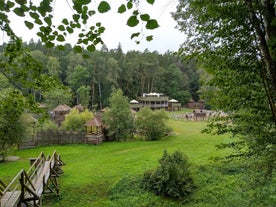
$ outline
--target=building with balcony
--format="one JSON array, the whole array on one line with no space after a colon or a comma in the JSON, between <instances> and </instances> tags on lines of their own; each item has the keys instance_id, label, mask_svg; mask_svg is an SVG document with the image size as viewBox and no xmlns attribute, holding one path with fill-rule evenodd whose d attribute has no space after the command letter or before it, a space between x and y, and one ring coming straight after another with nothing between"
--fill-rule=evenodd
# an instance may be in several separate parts
<instances>
[{"instance_id":1,"label":"building with balcony","mask_svg":"<svg viewBox=\"0 0 276 207\"><path fill-rule=\"evenodd\" d=\"M181 104L177 101L173 99L174 101L174 103L170 104L169 99L169 97L161 93L144 93L142 96L137 98L137 100L134 100L130 101L130 106L133 110L138 111L142 108L145 107L151 108L153 110L158 110L162 109L169 110L173 110L177 109L180 110ZM177 107L174 106L178 105L177 106Z\"/></svg>"}]
</instances>

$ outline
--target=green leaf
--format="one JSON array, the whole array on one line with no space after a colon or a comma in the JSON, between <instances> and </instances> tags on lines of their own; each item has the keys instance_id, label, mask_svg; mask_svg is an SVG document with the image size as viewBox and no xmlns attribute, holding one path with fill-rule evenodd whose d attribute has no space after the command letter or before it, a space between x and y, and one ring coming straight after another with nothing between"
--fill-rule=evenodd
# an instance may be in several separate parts
<instances>
[{"instance_id":1,"label":"green leaf","mask_svg":"<svg viewBox=\"0 0 276 207\"><path fill-rule=\"evenodd\" d=\"M81 46L77 46L79 45L75 46L73 47L75 48L73 48L76 53L81 53L82 51L82 50Z\"/></svg>"},{"instance_id":2,"label":"green leaf","mask_svg":"<svg viewBox=\"0 0 276 207\"><path fill-rule=\"evenodd\" d=\"M19 8L16 8L13 10L16 15L19 16L24 17L25 16L24 11L23 9L18 7Z\"/></svg>"},{"instance_id":3,"label":"green leaf","mask_svg":"<svg viewBox=\"0 0 276 207\"><path fill-rule=\"evenodd\" d=\"M58 35L57 39L60 43L61 42L65 41L65 39L63 35Z\"/></svg>"},{"instance_id":4,"label":"green leaf","mask_svg":"<svg viewBox=\"0 0 276 207\"><path fill-rule=\"evenodd\" d=\"M147 0L148 3L153 5L155 1L156 0Z\"/></svg>"},{"instance_id":5,"label":"green leaf","mask_svg":"<svg viewBox=\"0 0 276 207\"><path fill-rule=\"evenodd\" d=\"M155 19L151 19L147 21L146 27L147 29L151 29L151 30L155 29L159 27L158 23Z\"/></svg>"},{"instance_id":6,"label":"green leaf","mask_svg":"<svg viewBox=\"0 0 276 207\"><path fill-rule=\"evenodd\" d=\"M148 14L141 14L140 16L141 20L145 21L149 21L150 17Z\"/></svg>"},{"instance_id":7,"label":"green leaf","mask_svg":"<svg viewBox=\"0 0 276 207\"><path fill-rule=\"evenodd\" d=\"M33 29L34 25L33 23L28 21L24 21L24 22L27 28L28 27L30 30Z\"/></svg>"},{"instance_id":8,"label":"green leaf","mask_svg":"<svg viewBox=\"0 0 276 207\"><path fill-rule=\"evenodd\" d=\"M89 10L88 13L89 16L91 16L97 13L93 10Z\"/></svg>"},{"instance_id":9,"label":"green leaf","mask_svg":"<svg viewBox=\"0 0 276 207\"><path fill-rule=\"evenodd\" d=\"M80 15L78 14L74 14L73 16L73 20L76 22L78 22L79 18L80 20Z\"/></svg>"},{"instance_id":10,"label":"green leaf","mask_svg":"<svg viewBox=\"0 0 276 207\"><path fill-rule=\"evenodd\" d=\"M105 13L108 12L111 8L108 2L104 1L101 1L98 7L98 11L101 13Z\"/></svg>"},{"instance_id":11,"label":"green leaf","mask_svg":"<svg viewBox=\"0 0 276 207\"><path fill-rule=\"evenodd\" d=\"M118 13L124 13L126 11L126 7L123 3L118 9Z\"/></svg>"},{"instance_id":12,"label":"green leaf","mask_svg":"<svg viewBox=\"0 0 276 207\"><path fill-rule=\"evenodd\" d=\"M133 7L133 3L129 1L127 4L127 8L130 9Z\"/></svg>"},{"instance_id":13,"label":"green leaf","mask_svg":"<svg viewBox=\"0 0 276 207\"><path fill-rule=\"evenodd\" d=\"M88 59L89 57L89 55L87 54L82 54L82 56L84 59Z\"/></svg>"},{"instance_id":14,"label":"green leaf","mask_svg":"<svg viewBox=\"0 0 276 207\"><path fill-rule=\"evenodd\" d=\"M8 1L7 4L7 5L10 10L13 6L14 8L15 3L10 1Z\"/></svg>"},{"instance_id":15,"label":"green leaf","mask_svg":"<svg viewBox=\"0 0 276 207\"><path fill-rule=\"evenodd\" d=\"M153 40L153 36L151 35L149 36L147 36L146 39L148 41L152 41Z\"/></svg>"},{"instance_id":16,"label":"green leaf","mask_svg":"<svg viewBox=\"0 0 276 207\"><path fill-rule=\"evenodd\" d=\"M127 25L131 27L136 27L134 26L138 25L139 21L137 18L137 16L133 16L135 15L132 16L131 15L127 21Z\"/></svg>"},{"instance_id":17,"label":"green leaf","mask_svg":"<svg viewBox=\"0 0 276 207\"><path fill-rule=\"evenodd\" d=\"M138 37L140 34L140 32L136 33L134 33L131 35L131 39L135 38L133 37Z\"/></svg>"},{"instance_id":18,"label":"green leaf","mask_svg":"<svg viewBox=\"0 0 276 207\"><path fill-rule=\"evenodd\" d=\"M88 46L87 49L88 51L93 52L94 52L96 48L94 48L96 47L92 44Z\"/></svg>"},{"instance_id":19,"label":"green leaf","mask_svg":"<svg viewBox=\"0 0 276 207\"><path fill-rule=\"evenodd\" d=\"M69 23L67 19L65 17L62 21L62 22L64 25L68 25Z\"/></svg>"},{"instance_id":20,"label":"green leaf","mask_svg":"<svg viewBox=\"0 0 276 207\"><path fill-rule=\"evenodd\" d=\"M52 19L49 17L45 17L44 20L50 27L52 24Z\"/></svg>"},{"instance_id":21,"label":"green leaf","mask_svg":"<svg viewBox=\"0 0 276 207\"><path fill-rule=\"evenodd\" d=\"M72 34L74 32L73 28L69 27L68 25L66 28L66 29L68 32L68 33Z\"/></svg>"},{"instance_id":22,"label":"green leaf","mask_svg":"<svg viewBox=\"0 0 276 207\"><path fill-rule=\"evenodd\" d=\"M77 3L82 5L86 5L90 3L92 1L90 0L77 0Z\"/></svg>"},{"instance_id":23,"label":"green leaf","mask_svg":"<svg viewBox=\"0 0 276 207\"><path fill-rule=\"evenodd\" d=\"M100 34L104 32L105 31L105 27L99 27L98 31Z\"/></svg>"},{"instance_id":24,"label":"green leaf","mask_svg":"<svg viewBox=\"0 0 276 207\"><path fill-rule=\"evenodd\" d=\"M27 3L27 0L15 0L16 3L20 5L23 5Z\"/></svg>"},{"instance_id":25,"label":"green leaf","mask_svg":"<svg viewBox=\"0 0 276 207\"><path fill-rule=\"evenodd\" d=\"M63 31L65 31L65 27L63 25L59 25L58 28L58 30Z\"/></svg>"},{"instance_id":26,"label":"green leaf","mask_svg":"<svg viewBox=\"0 0 276 207\"><path fill-rule=\"evenodd\" d=\"M39 19L39 15L35 12L30 12L29 15L34 19Z\"/></svg>"},{"instance_id":27,"label":"green leaf","mask_svg":"<svg viewBox=\"0 0 276 207\"><path fill-rule=\"evenodd\" d=\"M47 48L53 48L54 47L54 43L50 42L46 42L45 45Z\"/></svg>"},{"instance_id":28,"label":"green leaf","mask_svg":"<svg viewBox=\"0 0 276 207\"><path fill-rule=\"evenodd\" d=\"M59 45L56 47L60 50L65 50L65 49L64 45Z\"/></svg>"},{"instance_id":29,"label":"green leaf","mask_svg":"<svg viewBox=\"0 0 276 207\"><path fill-rule=\"evenodd\" d=\"M137 16L138 14L139 16L139 11L138 10L134 10L133 13L133 15Z\"/></svg>"}]
</instances>

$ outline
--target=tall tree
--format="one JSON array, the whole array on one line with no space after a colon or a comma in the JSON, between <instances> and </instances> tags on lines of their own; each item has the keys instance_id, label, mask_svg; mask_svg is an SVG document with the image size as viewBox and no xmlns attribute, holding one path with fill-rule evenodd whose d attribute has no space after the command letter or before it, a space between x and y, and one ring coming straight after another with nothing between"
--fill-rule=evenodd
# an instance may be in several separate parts
<instances>
[{"instance_id":1,"label":"tall tree","mask_svg":"<svg viewBox=\"0 0 276 207\"><path fill-rule=\"evenodd\" d=\"M17 144L19 145L24 139L27 135L26 130L27 125L21 117L22 117L24 110L26 106L25 104L26 100L20 91L12 88L8 88L0 91L0 155L5 159L7 153L11 148Z\"/></svg>"},{"instance_id":2,"label":"tall tree","mask_svg":"<svg viewBox=\"0 0 276 207\"><path fill-rule=\"evenodd\" d=\"M110 134L115 137L116 140L119 141L122 139L125 140L132 135L133 129L133 117L130 110L129 106L129 102L127 98L123 95L123 93L121 89L120 89L113 91L110 97L110 107L108 111L104 113L104 121L105 123L108 127L109 134Z\"/></svg>"},{"instance_id":3,"label":"tall tree","mask_svg":"<svg viewBox=\"0 0 276 207\"><path fill-rule=\"evenodd\" d=\"M179 29L188 33L188 37L180 52L184 53L184 50L189 55L197 56L198 60L207 71L213 75L210 84L217 87L218 91L213 99L212 106L225 110L230 113L227 118L231 120L232 125L223 125L219 123L211 125L211 128L216 129L218 133L229 132L242 135L242 140L231 146L243 145L242 151L238 151L238 155L242 154L254 158L258 161L262 160L268 174L271 175L276 165L276 115L275 106L276 94L275 41L276 36L275 13L275 1L254 1L250 0L236 1L232 0L228 1L220 0L215 3L210 1L192 0L184 0L179 2L177 10L173 15L179 24Z\"/></svg>"}]
</instances>

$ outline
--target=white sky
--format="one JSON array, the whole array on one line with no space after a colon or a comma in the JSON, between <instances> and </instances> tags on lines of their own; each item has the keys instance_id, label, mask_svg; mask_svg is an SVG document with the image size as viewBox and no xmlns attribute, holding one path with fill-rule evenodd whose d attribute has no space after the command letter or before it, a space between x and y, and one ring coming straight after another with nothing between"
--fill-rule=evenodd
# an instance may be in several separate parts
<instances>
[{"instance_id":1,"label":"white sky","mask_svg":"<svg viewBox=\"0 0 276 207\"><path fill-rule=\"evenodd\" d=\"M184 42L185 35L176 29L175 30L176 23L171 16L170 13L174 11L179 0L156 0L153 6L147 3L143 3L139 8L142 13L148 13L153 19L157 19L160 27L154 30L147 30L140 27L131 28L126 25L127 18L132 14L128 12L125 14L118 14L117 9L120 4L126 1L120 0L112 1L108 1L111 5L111 10L107 13L97 15L91 19L91 24L95 24L99 20L106 29L102 37L109 50L117 47L120 42L125 53L130 50L138 50L143 51L147 48L151 51L157 51L160 53L164 53L167 51L177 51L181 43ZM22 19L12 18L13 22L12 27L18 36L22 37L23 41L28 41L32 38L36 40L35 30L28 30L24 25ZM72 11L68 5L66 0L56 0L55 3L53 15L57 22L66 17L72 15ZM139 38L134 40L141 40L138 46L135 41L130 39L131 33L141 32L141 29L144 34L144 36L153 35L153 40L149 42L144 39ZM65 39L73 45L76 41L76 37L72 36ZM92 5L96 7L100 0L92 0ZM3 41L5 41L5 37L3 37Z\"/></svg>"}]
</instances>

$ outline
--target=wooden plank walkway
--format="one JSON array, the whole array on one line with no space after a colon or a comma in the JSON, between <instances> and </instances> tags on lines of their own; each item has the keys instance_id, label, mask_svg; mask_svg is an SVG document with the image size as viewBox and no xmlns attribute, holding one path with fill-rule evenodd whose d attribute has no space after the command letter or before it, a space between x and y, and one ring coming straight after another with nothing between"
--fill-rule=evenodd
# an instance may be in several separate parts
<instances>
[{"instance_id":1,"label":"wooden plank walkway","mask_svg":"<svg viewBox=\"0 0 276 207\"><path fill-rule=\"evenodd\" d=\"M42 151L40 155L35 159L34 158L32 164L28 171L22 170L17 174L8 186L3 190L5 191L0 192L0 196L1 200L0 207L14 207L19 206L23 203L24 206L29 206L30 201L33 204L30 206L41 206L41 197L44 192L45 194L45 188L50 189L50 192L56 192L56 194L59 194L59 189L57 185L57 178L60 173L63 173L61 168L64 163L61 160L59 155L57 155L55 151L50 158L49 154L46 159L43 152ZM53 190L47 185L50 180L54 185L53 185L55 189Z\"/></svg>"},{"instance_id":2,"label":"wooden plank walkway","mask_svg":"<svg viewBox=\"0 0 276 207\"><path fill-rule=\"evenodd\" d=\"M17 206L18 202L19 204L20 199L21 191L15 191L11 192L8 192L3 195L1 199L1 204L0 206L3 207L10 206L12 207Z\"/></svg>"}]
</instances>

